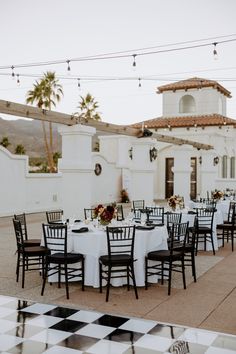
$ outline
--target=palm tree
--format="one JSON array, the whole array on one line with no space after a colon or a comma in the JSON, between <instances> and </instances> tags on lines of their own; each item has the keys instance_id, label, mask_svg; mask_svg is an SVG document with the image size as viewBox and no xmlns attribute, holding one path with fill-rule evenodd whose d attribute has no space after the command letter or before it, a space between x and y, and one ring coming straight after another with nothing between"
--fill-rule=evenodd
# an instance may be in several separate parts
<instances>
[{"instance_id":1,"label":"palm tree","mask_svg":"<svg viewBox=\"0 0 236 354\"><path fill-rule=\"evenodd\" d=\"M51 110L53 106L55 107L57 102L59 102L63 94L62 86L58 82L55 75L55 72L46 72L42 78L33 85L33 89L28 91L26 101L26 103L30 103L32 104L36 101L37 107L46 109ZM53 159L53 143L52 124L50 121L49 126L49 144L44 120L42 121L43 133L47 158L50 172L55 172L55 167Z\"/></svg>"},{"instance_id":2,"label":"palm tree","mask_svg":"<svg viewBox=\"0 0 236 354\"><path fill-rule=\"evenodd\" d=\"M4 136L1 141L0 144L1 145L5 148L6 148L10 145L12 144L9 142L9 138L6 136Z\"/></svg>"},{"instance_id":3,"label":"palm tree","mask_svg":"<svg viewBox=\"0 0 236 354\"><path fill-rule=\"evenodd\" d=\"M22 144L18 144L15 149L15 154L24 155L25 155L25 149L23 145Z\"/></svg>"},{"instance_id":4,"label":"palm tree","mask_svg":"<svg viewBox=\"0 0 236 354\"><path fill-rule=\"evenodd\" d=\"M89 93L84 97L80 96L81 100L79 103L79 106L76 108L80 108L80 117L87 119L93 119L99 121L101 120L101 117L99 113L97 112L96 111L99 106L97 101L95 101L95 98Z\"/></svg>"}]
</instances>

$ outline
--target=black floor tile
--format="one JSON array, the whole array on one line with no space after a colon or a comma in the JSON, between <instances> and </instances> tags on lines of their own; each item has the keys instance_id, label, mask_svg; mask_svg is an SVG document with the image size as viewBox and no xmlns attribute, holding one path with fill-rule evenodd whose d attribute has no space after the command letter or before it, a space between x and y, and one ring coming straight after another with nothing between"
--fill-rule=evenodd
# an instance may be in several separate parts
<instances>
[{"instance_id":1,"label":"black floor tile","mask_svg":"<svg viewBox=\"0 0 236 354\"><path fill-rule=\"evenodd\" d=\"M99 339L97 339L85 336L73 334L72 335L59 343L57 345L66 347L68 348L77 349L81 351L85 351L87 350L93 345L99 341Z\"/></svg>"},{"instance_id":2,"label":"black floor tile","mask_svg":"<svg viewBox=\"0 0 236 354\"><path fill-rule=\"evenodd\" d=\"M101 325L113 327L119 327L124 324L124 323L128 321L128 318L119 317L117 316L108 315L104 315L98 319L92 323L95 323Z\"/></svg>"},{"instance_id":3,"label":"black floor tile","mask_svg":"<svg viewBox=\"0 0 236 354\"><path fill-rule=\"evenodd\" d=\"M185 330L185 328L173 326L168 325L158 324L148 332L148 334L161 336L166 337L172 339L177 339Z\"/></svg>"},{"instance_id":4,"label":"black floor tile","mask_svg":"<svg viewBox=\"0 0 236 354\"><path fill-rule=\"evenodd\" d=\"M24 342L19 344L10 350L6 351L9 353L18 354L40 354L53 346L45 343L44 343L27 340L27 341Z\"/></svg>"},{"instance_id":5,"label":"black floor tile","mask_svg":"<svg viewBox=\"0 0 236 354\"><path fill-rule=\"evenodd\" d=\"M87 325L87 323L83 322L76 321L68 319L65 319L50 327L52 329L54 329L69 332L75 332L83 327Z\"/></svg>"},{"instance_id":6,"label":"black floor tile","mask_svg":"<svg viewBox=\"0 0 236 354\"><path fill-rule=\"evenodd\" d=\"M136 332L125 330L120 329L118 328L110 334L103 339L105 339L123 343L131 345L135 343L139 338L143 336L143 334Z\"/></svg>"},{"instance_id":7,"label":"black floor tile","mask_svg":"<svg viewBox=\"0 0 236 354\"><path fill-rule=\"evenodd\" d=\"M45 315L57 317L66 318L72 315L77 312L79 311L77 310L76 310L69 308L58 307L45 313Z\"/></svg>"}]
</instances>

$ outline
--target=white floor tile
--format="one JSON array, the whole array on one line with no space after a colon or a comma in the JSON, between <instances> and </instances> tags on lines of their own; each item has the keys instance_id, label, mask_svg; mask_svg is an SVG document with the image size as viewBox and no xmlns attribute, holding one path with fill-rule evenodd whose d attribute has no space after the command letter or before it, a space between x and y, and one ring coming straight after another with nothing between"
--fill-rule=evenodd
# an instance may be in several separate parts
<instances>
[{"instance_id":1,"label":"white floor tile","mask_svg":"<svg viewBox=\"0 0 236 354\"><path fill-rule=\"evenodd\" d=\"M22 311L27 312L38 314L43 314L57 307L58 306L56 306L45 304L36 303L23 309L22 310Z\"/></svg>"},{"instance_id":2,"label":"white floor tile","mask_svg":"<svg viewBox=\"0 0 236 354\"><path fill-rule=\"evenodd\" d=\"M87 336L95 338L101 339L108 335L116 329L113 327L106 326L95 324L89 324L87 325L76 332L76 334L84 335Z\"/></svg>"},{"instance_id":3,"label":"white floor tile","mask_svg":"<svg viewBox=\"0 0 236 354\"><path fill-rule=\"evenodd\" d=\"M233 350L226 349L213 347L209 347L211 348L208 348L205 354L234 354L236 353L236 349L235 351Z\"/></svg>"},{"instance_id":4,"label":"white floor tile","mask_svg":"<svg viewBox=\"0 0 236 354\"><path fill-rule=\"evenodd\" d=\"M31 337L30 340L37 341L50 344L58 344L58 343L66 338L67 338L72 334L69 332L62 331L51 329L47 329Z\"/></svg>"},{"instance_id":5,"label":"white floor tile","mask_svg":"<svg viewBox=\"0 0 236 354\"><path fill-rule=\"evenodd\" d=\"M211 332L197 329L186 329L184 333L177 339L181 340L182 339L183 340L191 343L195 343L199 344L206 345L210 346L213 342L216 339L217 335L215 332Z\"/></svg>"},{"instance_id":6,"label":"white floor tile","mask_svg":"<svg viewBox=\"0 0 236 354\"><path fill-rule=\"evenodd\" d=\"M10 330L15 328L17 325L17 323L15 322L10 321L2 319L0 319L0 333L5 333Z\"/></svg>"},{"instance_id":7,"label":"white floor tile","mask_svg":"<svg viewBox=\"0 0 236 354\"><path fill-rule=\"evenodd\" d=\"M26 322L28 325L32 325L41 327L46 328L50 327L59 322L63 320L62 318L55 317L53 316L41 315L37 317L26 321Z\"/></svg>"},{"instance_id":8,"label":"white floor tile","mask_svg":"<svg viewBox=\"0 0 236 354\"><path fill-rule=\"evenodd\" d=\"M151 321L135 319L129 319L128 321L119 327L120 329L129 330L141 333L146 333L158 324L157 323L156 321Z\"/></svg>"},{"instance_id":9,"label":"white floor tile","mask_svg":"<svg viewBox=\"0 0 236 354\"><path fill-rule=\"evenodd\" d=\"M156 336L148 335L150 334L146 334L136 341L135 346L137 347L141 347L154 350L163 351L167 351L169 347L170 347L174 340L168 338Z\"/></svg>"},{"instance_id":10,"label":"white floor tile","mask_svg":"<svg viewBox=\"0 0 236 354\"><path fill-rule=\"evenodd\" d=\"M23 339L18 337L12 336L11 335L1 334L0 337L0 351L5 351L9 350L20 343L21 343L25 340Z\"/></svg>"},{"instance_id":11,"label":"white floor tile","mask_svg":"<svg viewBox=\"0 0 236 354\"><path fill-rule=\"evenodd\" d=\"M2 318L17 312L15 309L8 308L2 307L0 307L0 318Z\"/></svg>"},{"instance_id":12,"label":"white floor tile","mask_svg":"<svg viewBox=\"0 0 236 354\"><path fill-rule=\"evenodd\" d=\"M82 310L68 317L68 319L90 323L96 320L104 314L98 312L86 311Z\"/></svg>"},{"instance_id":13,"label":"white floor tile","mask_svg":"<svg viewBox=\"0 0 236 354\"><path fill-rule=\"evenodd\" d=\"M123 354L130 346L126 344L115 342L110 341L106 340L101 340L88 349L88 353L93 354Z\"/></svg>"},{"instance_id":14,"label":"white floor tile","mask_svg":"<svg viewBox=\"0 0 236 354\"><path fill-rule=\"evenodd\" d=\"M66 347L54 346L53 347L49 349L42 353L43 354L83 354L83 352L79 350L67 348Z\"/></svg>"}]
</instances>

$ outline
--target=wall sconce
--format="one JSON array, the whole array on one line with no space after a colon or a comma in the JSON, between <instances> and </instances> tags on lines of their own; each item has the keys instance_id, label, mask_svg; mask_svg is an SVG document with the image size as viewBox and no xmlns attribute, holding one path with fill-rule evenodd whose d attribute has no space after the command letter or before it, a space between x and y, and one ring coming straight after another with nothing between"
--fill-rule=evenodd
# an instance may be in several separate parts
<instances>
[{"instance_id":1,"label":"wall sconce","mask_svg":"<svg viewBox=\"0 0 236 354\"><path fill-rule=\"evenodd\" d=\"M216 166L219 162L219 157L217 156L213 158L213 165Z\"/></svg>"},{"instance_id":2,"label":"wall sconce","mask_svg":"<svg viewBox=\"0 0 236 354\"><path fill-rule=\"evenodd\" d=\"M129 156L129 157L132 161L133 157L133 148L132 147L128 150Z\"/></svg>"},{"instance_id":3,"label":"wall sconce","mask_svg":"<svg viewBox=\"0 0 236 354\"><path fill-rule=\"evenodd\" d=\"M155 161L157 157L157 149L154 147L149 150L150 159L151 163L154 159Z\"/></svg>"},{"instance_id":4,"label":"wall sconce","mask_svg":"<svg viewBox=\"0 0 236 354\"><path fill-rule=\"evenodd\" d=\"M202 156L200 156L199 159L199 164L202 164Z\"/></svg>"}]
</instances>

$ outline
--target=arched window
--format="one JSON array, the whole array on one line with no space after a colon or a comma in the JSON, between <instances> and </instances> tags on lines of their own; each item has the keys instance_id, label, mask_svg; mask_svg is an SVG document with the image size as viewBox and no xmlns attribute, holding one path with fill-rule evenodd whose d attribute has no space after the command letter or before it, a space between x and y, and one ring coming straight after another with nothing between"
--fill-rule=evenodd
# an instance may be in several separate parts
<instances>
[{"instance_id":1,"label":"arched window","mask_svg":"<svg viewBox=\"0 0 236 354\"><path fill-rule=\"evenodd\" d=\"M182 113L194 113L196 110L196 106L195 99L190 95L185 95L180 99L179 106L179 112Z\"/></svg>"},{"instance_id":2,"label":"arched window","mask_svg":"<svg viewBox=\"0 0 236 354\"><path fill-rule=\"evenodd\" d=\"M230 158L230 178L235 178L235 158L234 156Z\"/></svg>"},{"instance_id":3,"label":"arched window","mask_svg":"<svg viewBox=\"0 0 236 354\"><path fill-rule=\"evenodd\" d=\"M222 178L227 178L227 155L224 155L222 158Z\"/></svg>"}]
</instances>

